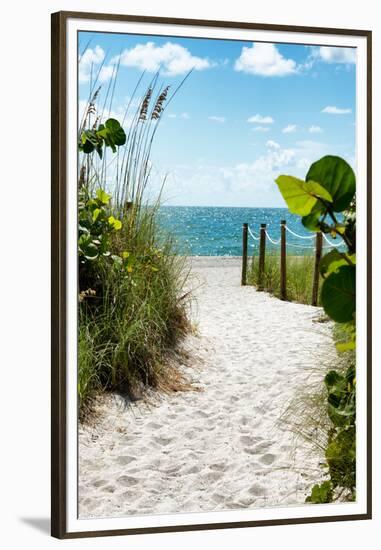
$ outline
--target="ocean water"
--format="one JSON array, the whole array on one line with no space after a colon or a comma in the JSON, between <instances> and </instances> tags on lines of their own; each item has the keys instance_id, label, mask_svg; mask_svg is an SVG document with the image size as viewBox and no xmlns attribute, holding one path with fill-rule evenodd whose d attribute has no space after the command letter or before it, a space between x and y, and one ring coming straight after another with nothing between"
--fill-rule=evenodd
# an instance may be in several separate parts
<instances>
[{"instance_id":1,"label":"ocean water","mask_svg":"<svg viewBox=\"0 0 381 550\"><path fill-rule=\"evenodd\" d=\"M313 235L305 229L300 221L300 217L292 214L285 208L205 207L177 206L163 206L160 210L160 224L175 237L180 254L203 256L240 256L242 252L242 223L248 223L254 235L258 236L260 223L266 223L269 236L276 242L280 236L280 220L286 220L288 227L296 233L303 236ZM300 239L287 232L288 254L299 255L314 254L314 239ZM258 250L258 242L249 235L248 244L250 254ZM274 245L267 240L266 245L266 250L271 251L279 250L279 245Z\"/></svg>"}]
</instances>

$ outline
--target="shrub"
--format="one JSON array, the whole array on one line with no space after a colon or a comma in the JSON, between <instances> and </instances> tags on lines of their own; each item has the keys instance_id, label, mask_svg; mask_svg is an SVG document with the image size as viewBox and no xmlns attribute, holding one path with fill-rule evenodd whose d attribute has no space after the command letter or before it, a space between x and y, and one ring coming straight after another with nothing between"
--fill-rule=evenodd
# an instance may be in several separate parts
<instances>
[{"instance_id":1,"label":"shrub","mask_svg":"<svg viewBox=\"0 0 381 550\"><path fill-rule=\"evenodd\" d=\"M286 261L287 285L287 300L307 304L311 303L313 277L314 269L314 258L311 256L287 256ZM280 298L280 256L277 254L267 254L265 261L265 269L262 280L264 290ZM259 267L258 257L253 256L248 276L248 284L258 285Z\"/></svg>"},{"instance_id":2,"label":"shrub","mask_svg":"<svg viewBox=\"0 0 381 550\"><path fill-rule=\"evenodd\" d=\"M187 329L186 311L188 294L184 294L183 288L187 277L183 259L177 255L171 239L161 231L156 222L160 196L149 203L145 196L151 170L150 155L152 146L168 96L169 87L159 89L155 96L158 79L156 75L142 96L126 133L119 121L109 118L103 123L96 104L100 96L100 88L93 92L82 122L78 139L80 162L78 193L79 326L78 331L78 393L82 413L96 392L102 390L135 390L143 385L169 384L178 375L168 365L168 354L172 352ZM107 154L113 155L114 164L107 161ZM125 119L132 103L131 99L125 113ZM108 169L109 164L113 166L110 174Z\"/></svg>"},{"instance_id":3,"label":"shrub","mask_svg":"<svg viewBox=\"0 0 381 550\"><path fill-rule=\"evenodd\" d=\"M344 495L349 500L354 500L356 492L356 399L355 358L352 354L355 347L356 326L355 322L356 302L355 298L356 246L355 174L347 162L339 157L326 156L311 165L304 180L286 175L279 176L276 181L290 212L302 216L303 225L311 231L321 231L335 236L339 234L348 248L344 253L336 249L327 253L320 262L320 273L323 278L320 299L325 312L337 325L336 338L339 333L344 336L342 341L337 343L337 350L348 354L348 364L344 374L332 369L324 379L327 392L327 412L331 423L325 455L330 479L312 488L311 494L306 500L313 503L329 502ZM337 213L344 213L343 221L338 221Z\"/></svg>"}]
</instances>

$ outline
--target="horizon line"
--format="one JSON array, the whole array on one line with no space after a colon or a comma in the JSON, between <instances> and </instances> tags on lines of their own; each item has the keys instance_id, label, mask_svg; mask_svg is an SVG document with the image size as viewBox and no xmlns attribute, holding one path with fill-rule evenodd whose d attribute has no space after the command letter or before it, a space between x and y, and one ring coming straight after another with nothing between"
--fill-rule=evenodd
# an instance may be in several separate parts
<instances>
[{"instance_id":1,"label":"horizon line","mask_svg":"<svg viewBox=\"0 0 381 550\"><path fill-rule=\"evenodd\" d=\"M198 208L240 208L245 209L249 208L272 209L277 209L288 210L288 208L286 207L268 206L238 206L216 205L191 205L181 204L177 205L167 204L163 204L159 206L162 207L172 207L177 208L175 207Z\"/></svg>"}]
</instances>

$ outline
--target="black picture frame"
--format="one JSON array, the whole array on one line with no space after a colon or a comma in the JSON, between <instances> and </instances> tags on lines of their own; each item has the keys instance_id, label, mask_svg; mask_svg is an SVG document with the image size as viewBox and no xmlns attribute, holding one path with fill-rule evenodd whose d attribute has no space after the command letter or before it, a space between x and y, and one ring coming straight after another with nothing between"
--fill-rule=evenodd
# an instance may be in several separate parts
<instances>
[{"instance_id":1,"label":"black picture frame","mask_svg":"<svg viewBox=\"0 0 381 550\"><path fill-rule=\"evenodd\" d=\"M246 22L239 22L107 14L98 13L58 12L51 15L51 87L52 101L51 120L52 128L51 151L52 158L51 171L52 195L51 210L52 214L51 237L52 271L51 318L51 466L51 535L60 539L148 533L252 527L261 526L359 520L372 518L372 359L371 355L372 313L372 257L371 213L372 181L372 34L370 30L346 29L265 24ZM367 317L367 477L367 510L365 514L265 520L169 526L146 528L120 529L100 531L68 532L66 518L67 486L66 473L67 462L66 457L67 401L66 372L68 367L66 359L66 217L66 146L67 126L66 122L67 108L66 86L67 78L66 55L66 35L67 21L72 18L93 20L167 24L175 26L186 25L222 28L281 31L365 37L367 44Z\"/></svg>"}]
</instances>

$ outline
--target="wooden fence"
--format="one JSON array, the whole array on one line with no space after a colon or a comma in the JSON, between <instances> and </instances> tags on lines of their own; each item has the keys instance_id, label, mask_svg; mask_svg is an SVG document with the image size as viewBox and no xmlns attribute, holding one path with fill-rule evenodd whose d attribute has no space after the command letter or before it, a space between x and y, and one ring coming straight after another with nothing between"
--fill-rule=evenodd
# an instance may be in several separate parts
<instances>
[{"instance_id":1,"label":"wooden fence","mask_svg":"<svg viewBox=\"0 0 381 550\"><path fill-rule=\"evenodd\" d=\"M281 220L280 225L280 239L275 243L270 239L273 244L280 244L280 300L287 300L287 266L286 261L287 253L286 220ZM319 282L319 264L322 256L323 244L322 232L318 232L315 239L314 264L312 287L311 305L316 306L318 302ZM267 231L267 225L263 222L260 226L259 237L255 239L259 241L258 276L257 290L262 291L264 290L263 282L265 273L266 243L266 237L269 238ZM241 283L243 286L247 284L248 245L249 227L245 222L242 229L242 266Z\"/></svg>"}]
</instances>

